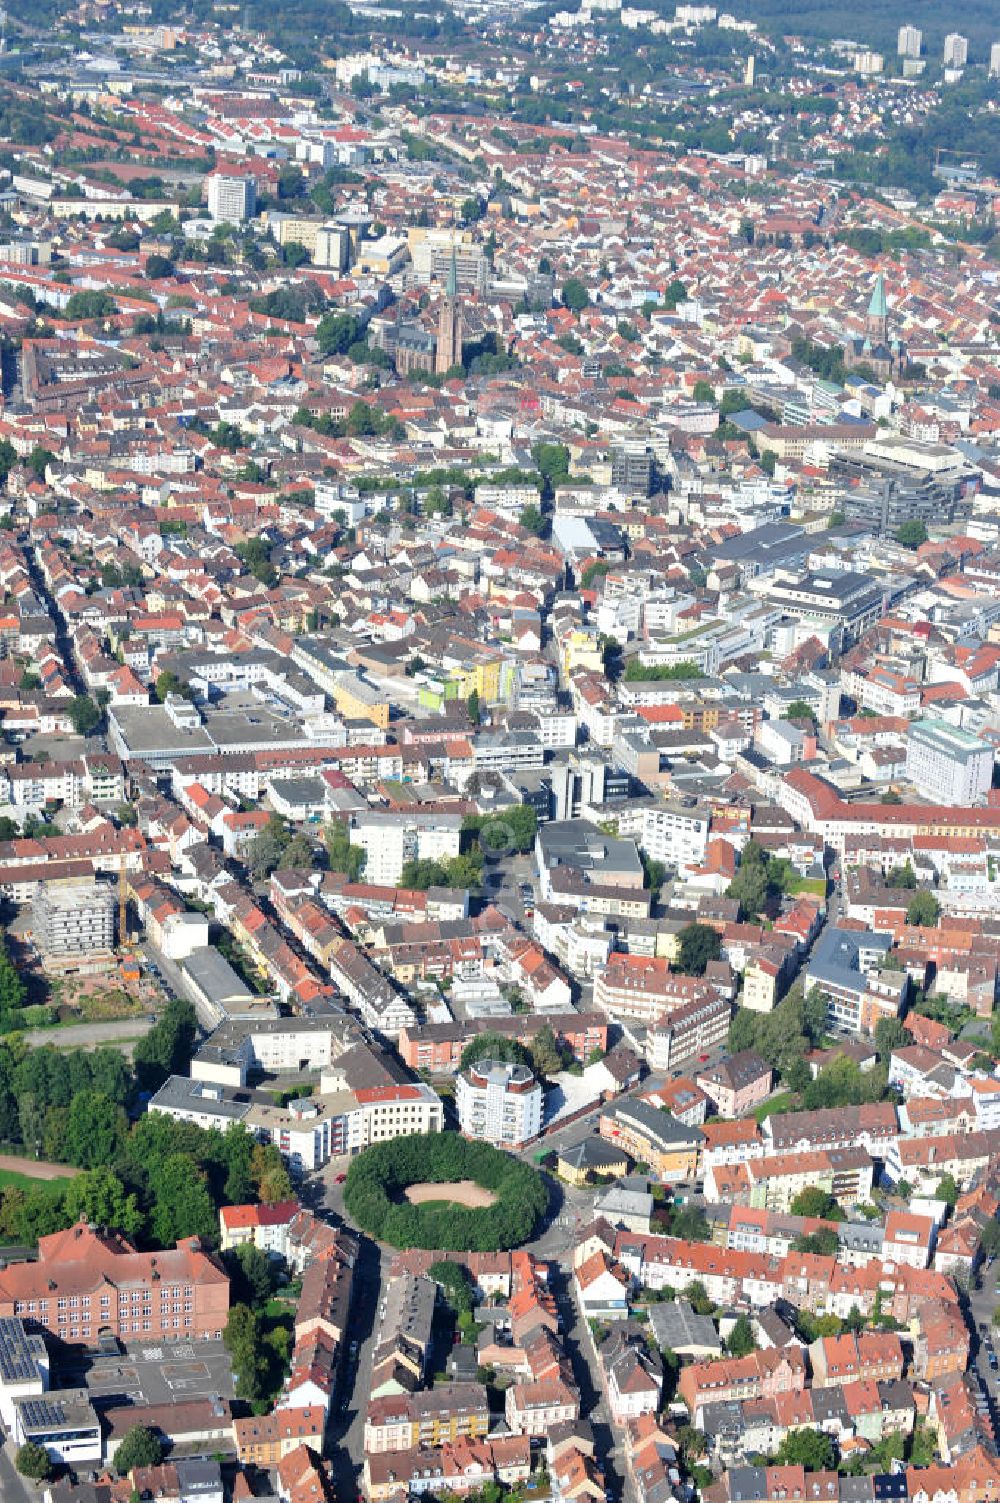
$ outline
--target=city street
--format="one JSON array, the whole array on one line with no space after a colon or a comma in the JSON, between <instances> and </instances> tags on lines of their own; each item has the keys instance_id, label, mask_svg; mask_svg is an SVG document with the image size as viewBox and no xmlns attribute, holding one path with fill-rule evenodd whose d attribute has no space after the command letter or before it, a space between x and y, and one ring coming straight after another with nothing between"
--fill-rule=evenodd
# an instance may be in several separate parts
<instances>
[{"instance_id":1,"label":"city street","mask_svg":"<svg viewBox=\"0 0 1000 1503\"><path fill-rule=\"evenodd\" d=\"M366 1237L361 1240L361 1248L354 1274L350 1323L337 1404L330 1419L327 1436L327 1451L330 1456L337 1498L347 1503L359 1494L364 1460L364 1427L366 1399L370 1386L377 1313L383 1277L392 1255ZM356 1356L351 1357L351 1344L357 1342Z\"/></svg>"},{"instance_id":2,"label":"city street","mask_svg":"<svg viewBox=\"0 0 1000 1503\"><path fill-rule=\"evenodd\" d=\"M15 1449L9 1436L0 1447L0 1498L5 1503L36 1503L41 1496L41 1489L34 1484L27 1482L18 1474L14 1463Z\"/></svg>"},{"instance_id":3,"label":"city street","mask_svg":"<svg viewBox=\"0 0 1000 1503\"><path fill-rule=\"evenodd\" d=\"M608 1496L616 1500L629 1500L631 1493L628 1485L623 1437L611 1423L591 1335L572 1291L572 1269L561 1265L555 1277L557 1301L563 1328L563 1344L572 1366L575 1381L580 1394L582 1415L592 1424L599 1464L604 1472Z\"/></svg>"}]
</instances>

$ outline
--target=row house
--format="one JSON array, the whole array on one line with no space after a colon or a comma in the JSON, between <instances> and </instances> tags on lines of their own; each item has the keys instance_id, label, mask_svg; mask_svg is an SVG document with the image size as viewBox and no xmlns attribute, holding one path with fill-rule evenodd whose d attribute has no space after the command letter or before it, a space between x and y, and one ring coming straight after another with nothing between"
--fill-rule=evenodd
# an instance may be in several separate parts
<instances>
[{"instance_id":1,"label":"row house","mask_svg":"<svg viewBox=\"0 0 1000 1503\"><path fill-rule=\"evenodd\" d=\"M746 1357L694 1363L683 1369L677 1387L678 1396L686 1403L694 1424L700 1427L701 1412L706 1404L724 1401L774 1397L778 1394L800 1392L805 1389L807 1381L807 1367L804 1353L799 1348L790 1348L782 1352L774 1349L753 1352Z\"/></svg>"},{"instance_id":2,"label":"row house","mask_svg":"<svg viewBox=\"0 0 1000 1503\"><path fill-rule=\"evenodd\" d=\"M461 1496L478 1491L490 1482L512 1489L529 1480L531 1465L530 1439L525 1436L506 1436L487 1441L460 1440L433 1450L424 1449L366 1455L364 1470L365 1491L370 1503L390 1503L402 1494L416 1499L445 1491L450 1495Z\"/></svg>"},{"instance_id":3,"label":"row house","mask_svg":"<svg viewBox=\"0 0 1000 1503\"><path fill-rule=\"evenodd\" d=\"M367 1453L376 1454L393 1451L409 1451L422 1446L437 1447L463 1438L482 1439L489 1433L490 1415L486 1389L479 1383L453 1383L445 1387L423 1392L372 1399L366 1411L364 1431L364 1448Z\"/></svg>"},{"instance_id":4,"label":"row house","mask_svg":"<svg viewBox=\"0 0 1000 1503\"><path fill-rule=\"evenodd\" d=\"M888 1332L848 1332L840 1336L820 1338L808 1348L813 1387L825 1387L859 1381L892 1381L902 1377L904 1366L903 1352L898 1336Z\"/></svg>"}]
</instances>

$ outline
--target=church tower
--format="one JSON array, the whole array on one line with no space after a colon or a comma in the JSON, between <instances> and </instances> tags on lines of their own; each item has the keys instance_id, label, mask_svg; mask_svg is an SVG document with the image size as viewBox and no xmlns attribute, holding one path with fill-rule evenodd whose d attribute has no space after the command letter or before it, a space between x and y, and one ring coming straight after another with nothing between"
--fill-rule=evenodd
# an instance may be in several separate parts
<instances>
[{"instance_id":1,"label":"church tower","mask_svg":"<svg viewBox=\"0 0 1000 1503\"><path fill-rule=\"evenodd\" d=\"M881 272L877 277L866 315L866 330L867 340L874 346L887 346L889 341L888 336L889 317L885 291L884 278Z\"/></svg>"},{"instance_id":2,"label":"church tower","mask_svg":"<svg viewBox=\"0 0 1000 1503\"><path fill-rule=\"evenodd\" d=\"M435 370L437 374L444 374L462 361L463 339L463 323L461 303L458 297L458 285L456 253L453 245L444 299L440 309L435 359Z\"/></svg>"}]
</instances>

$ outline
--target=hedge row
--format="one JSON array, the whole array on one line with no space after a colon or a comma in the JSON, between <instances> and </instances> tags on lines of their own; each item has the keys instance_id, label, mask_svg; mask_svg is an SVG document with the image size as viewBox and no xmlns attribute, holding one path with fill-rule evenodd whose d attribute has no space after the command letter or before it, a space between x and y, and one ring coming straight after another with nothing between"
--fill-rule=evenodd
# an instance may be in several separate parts
<instances>
[{"instance_id":1,"label":"hedge row","mask_svg":"<svg viewBox=\"0 0 1000 1503\"><path fill-rule=\"evenodd\" d=\"M345 1188L345 1207L356 1224L377 1240L402 1248L422 1248L455 1251L492 1251L516 1247L529 1239L548 1202L544 1181L532 1167L485 1143L469 1142L453 1132L396 1138L373 1146L351 1163ZM497 1196L492 1206L476 1209L428 1203L413 1206L402 1198L410 1185L427 1182L446 1184L469 1179Z\"/></svg>"}]
</instances>

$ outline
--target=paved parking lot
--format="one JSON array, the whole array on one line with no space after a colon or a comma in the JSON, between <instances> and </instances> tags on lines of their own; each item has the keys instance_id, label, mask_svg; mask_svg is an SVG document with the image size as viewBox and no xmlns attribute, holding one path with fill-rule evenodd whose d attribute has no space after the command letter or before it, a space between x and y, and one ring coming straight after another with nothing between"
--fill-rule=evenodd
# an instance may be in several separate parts
<instances>
[{"instance_id":1,"label":"paved parking lot","mask_svg":"<svg viewBox=\"0 0 1000 1503\"><path fill-rule=\"evenodd\" d=\"M132 1346L121 1356L85 1355L66 1364L63 1370L64 1380L87 1388L95 1403L105 1407L123 1403L158 1405L217 1395L232 1397L232 1377L229 1356L221 1342L199 1342L163 1345Z\"/></svg>"}]
</instances>

